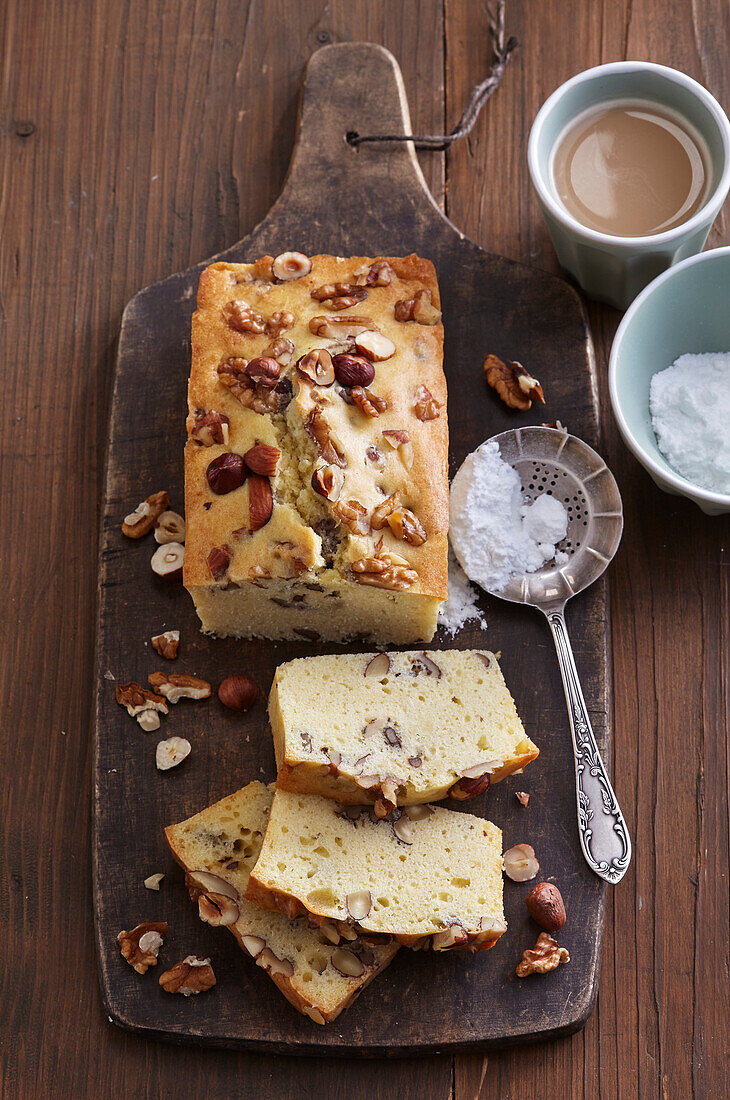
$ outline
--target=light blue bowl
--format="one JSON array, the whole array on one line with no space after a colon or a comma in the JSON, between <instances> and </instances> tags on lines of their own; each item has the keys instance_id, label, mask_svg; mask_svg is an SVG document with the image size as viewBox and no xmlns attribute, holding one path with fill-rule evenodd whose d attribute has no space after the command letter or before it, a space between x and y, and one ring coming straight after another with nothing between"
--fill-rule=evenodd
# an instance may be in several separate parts
<instances>
[{"instance_id":1,"label":"light blue bowl","mask_svg":"<svg viewBox=\"0 0 730 1100\"><path fill-rule=\"evenodd\" d=\"M708 515L730 512L730 495L710 491L694 484L673 469L659 450L652 426L649 405L650 380L655 373L664 369L684 353L730 352L730 247L723 247L691 257L677 264L651 282L630 306L617 330L610 354L609 381L611 404L623 439L660 488L668 493L689 497Z\"/></svg>"}]
</instances>

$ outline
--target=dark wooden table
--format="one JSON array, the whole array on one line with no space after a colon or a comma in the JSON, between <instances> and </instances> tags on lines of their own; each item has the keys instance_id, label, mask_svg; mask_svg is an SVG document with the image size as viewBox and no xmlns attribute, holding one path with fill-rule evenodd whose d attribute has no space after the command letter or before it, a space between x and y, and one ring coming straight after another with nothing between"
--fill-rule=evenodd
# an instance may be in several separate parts
<instances>
[{"instance_id":1,"label":"dark wooden table","mask_svg":"<svg viewBox=\"0 0 730 1100\"><path fill-rule=\"evenodd\" d=\"M472 0L195 0L8 0L0 6L3 63L0 126L0 337L3 381L0 483L0 560L8 585L3 614L0 880L5 884L0 975L0 1095L10 1098L188 1097L192 1096L366 1098L382 1095L424 1099L718 1097L728 1092L728 869L727 730L728 520L704 517L691 503L660 494L619 441L607 402L604 364L619 315L594 306L590 311L602 378L604 451L625 496L626 533L611 574L615 715L614 780L634 838L634 862L610 901L599 1004L584 1032L555 1043L490 1055L375 1063L289 1059L150 1044L125 1035L106 1022L99 998L93 945L90 872L90 725L97 527L114 344L123 305L136 289L237 241L263 216L282 185L293 135L299 82L308 55L327 42L366 39L384 43L402 65L415 128L433 133L452 126L490 60L484 8ZM730 16L726 0L513 0L508 22L523 44L468 142L421 159L434 194L457 225L489 249L553 271L556 263L529 184L525 160L526 133L541 101L564 79L594 63L645 57L679 67L701 81L730 108ZM711 247L730 241L726 212L710 234Z\"/></svg>"}]
</instances>

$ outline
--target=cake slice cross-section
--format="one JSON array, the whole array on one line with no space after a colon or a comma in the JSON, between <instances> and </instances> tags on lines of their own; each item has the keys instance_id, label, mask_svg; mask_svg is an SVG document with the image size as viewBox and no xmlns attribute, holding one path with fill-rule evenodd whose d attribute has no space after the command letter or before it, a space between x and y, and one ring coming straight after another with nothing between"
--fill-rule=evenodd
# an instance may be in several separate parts
<instances>
[{"instance_id":1,"label":"cake slice cross-section","mask_svg":"<svg viewBox=\"0 0 730 1100\"><path fill-rule=\"evenodd\" d=\"M494 824L475 816L425 804L397 809L385 819L378 819L371 808L341 805L323 797L276 790L259 858L250 876L246 897L262 907L281 910L289 915L303 914L350 935L389 935L412 948L442 950L463 948L473 951L490 949L506 929L503 907L502 834Z\"/></svg>"},{"instance_id":2,"label":"cake slice cross-section","mask_svg":"<svg viewBox=\"0 0 730 1100\"><path fill-rule=\"evenodd\" d=\"M197 902L201 919L211 924L228 927L244 951L263 967L293 1007L320 1025L335 1019L392 959L399 945L388 937L378 937L378 942L366 943L362 937L340 935L334 927L310 927L306 920L291 920L281 912L265 911L245 898L251 868L257 859L272 803L272 790L260 782L254 782L179 824L169 826L164 832L173 855L186 872L186 880L192 899Z\"/></svg>"},{"instance_id":3,"label":"cake slice cross-section","mask_svg":"<svg viewBox=\"0 0 730 1100\"><path fill-rule=\"evenodd\" d=\"M319 794L349 804L375 803L376 812L383 817L397 805L410 805L453 797L463 802L484 793L490 785L523 768L540 752L525 732L495 655L486 651L456 650L331 655L297 659L278 667L268 702L278 767L277 787L291 791Z\"/></svg>"}]
</instances>

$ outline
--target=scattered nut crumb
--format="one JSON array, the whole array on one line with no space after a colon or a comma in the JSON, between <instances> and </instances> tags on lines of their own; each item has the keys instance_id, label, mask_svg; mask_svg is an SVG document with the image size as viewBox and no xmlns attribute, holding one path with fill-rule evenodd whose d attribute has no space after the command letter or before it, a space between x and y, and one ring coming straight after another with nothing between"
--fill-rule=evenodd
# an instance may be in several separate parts
<instances>
[{"instance_id":1,"label":"scattered nut crumb","mask_svg":"<svg viewBox=\"0 0 730 1100\"><path fill-rule=\"evenodd\" d=\"M530 798L530 794L526 792L522 791L517 791L515 795L517 799L523 807L527 807Z\"/></svg>"},{"instance_id":2,"label":"scattered nut crumb","mask_svg":"<svg viewBox=\"0 0 730 1100\"><path fill-rule=\"evenodd\" d=\"M530 410L533 400L545 403L543 391L539 382L529 374L521 364L515 361L506 363L491 353L485 359L483 366L488 384L493 388L508 407L522 411Z\"/></svg>"},{"instance_id":3,"label":"scattered nut crumb","mask_svg":"<svg viewBox=\"0 0 730 1100\"><path fill-rule=\"evenodd\" d=\"M115 681L115 677L111 670L106 670L104 674L104 678L109 681Z\"/></svg>"},{"instance_id":4,"label":"scattered nut crumb","mask_svg":"<svg viewBox=\"0 0 730 1100\"><path fill-rule=\"evenodd\" d=\"M138 974L144 974L150 966L156 966L158 953L168 930L167 922L149 922L140 924L130 930L122 930L117 937L122 955Z\"/></svg>"},{"instance_id":5,"label":"scattered nut crumb","mask_svg":"<svg viewBox=\"0 0 730 1100\"><path fill-rule=\"evenodd\" d=\"M522 959L516 968L515 974L520 978L533 974L543 974L555 969L562 963L566 963L571 960L567 949L559 946L556 940L546 932L542 932L539 936L534 949L526 949L523 953Z\"/></svg>"},{"instance_id":6,"label":"scattered nut crumb","mask_svg":"<svg viewBox=\"0 0 730 1100\"><path fill-rule=\"evenodd\" d=\"M207 681L191 675L167 673L160 671L152 673L148 676L148 681L153 688L171 704L175 704L182 698L197 700L209 698L211 694L211 686Z\"/></svg>"},{"instance_id":7,"label":"scattered nut crumb","mask_svg":"<svg viewBox=\"0 0 730 1100\"><path fill-rule=\"evenodd\" d=\"M141 538L152 530L159 516L169 508L169 496L165 490L153 494L139 504L134 511L128 514L125 518L122 525L122 533L126 536L133 539Z\"/></svg>"},{"instance_id":8,"label":"scattered nut crumb","mask_svg":"<svg viewBox=\"0 0 730 1100\"><path fill-rule=\"evenodd\" d=\"M156 750L156 765L158 770L165 771L173 768L185 760L191 751L191 745L188 740L177 736L173 736L158 743Z\"/></svg>"},{"instance_id":9,"label":"scattered nut crumb","mask_svg":"<svg viewBox=\"0 0 730 1100\"><path fill-rule=\"evenodd\" d=\"M154 873L144 880L144 886L150 890L159 891L161 882L165 877L164 873Z\"/></svg>"},{"instance_id":10,"label":"scattered nut crumb","mask_svg":"<svg viewBox=\"0 0 730 1100\"><path fill-rule=\"evenodd\" d=\"M209 990L217 983L209 958L203 959L190 955L167 971L160 975L159 984L166 991L170 993L180 993L187 996Z\"/></svg>"},{"instance_id":11,"label":"scattered nut crumb","mask_svg":"<svg viewBox=\"0 0 730 1100\"><path fill-rule=\"evenodd\" d=\"M515 882L523 882L535 877L539 870L539 863L535 856L534 848L527 844L517 844L504 853L503 857L504 869L506 875Z\"/></svg>"}]
</instances>

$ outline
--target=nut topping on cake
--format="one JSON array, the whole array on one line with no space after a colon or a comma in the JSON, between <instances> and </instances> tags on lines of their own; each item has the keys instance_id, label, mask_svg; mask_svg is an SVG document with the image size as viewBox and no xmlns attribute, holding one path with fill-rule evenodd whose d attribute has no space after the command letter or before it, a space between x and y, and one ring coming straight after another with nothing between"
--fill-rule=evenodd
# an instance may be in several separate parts
<instances>
[{"instance_id":1,"label":"nut topping on cake","mask_svg":"<svg viewBox=\"0 0 730 1100\"><path fill-rule=\"evenodd\" d=\"M344 315L338 316L317 315L309 320L309 330L315 335L327 338L334 339L338 337L339 332L336 326L346 325L361 331L368 330L376 330L376 326L368 316Z\"/></svg>"},{"instance_id":2,"label":"nut topping on cake","mask_svg":"<svg viewBox=\"0 0 730 1100\"><path fill-rule=\"evenodd\" d=\"M271 269L273 277L280 282L286 282L306 276L312 269L312 262L307 256L300 252L291 251L280 254L273 260Z\"/></svg>"},{"instance_id":3,"label":"nut topping on cake","mask_svg":"<svg viewBox=\"0 0 730 1100\"><path fill-rule=\"evenodd\" d=\"M387 524L388 518L398 505L398 493L393 493L384 501L374 509L371 518L371 527L375 530L382 530Z\"/></svg>"},{"instance_id":4,"label":"nut topping on cake","mask_svg":"<svg viewBox=\"0 0 730 1100\"><path fill-rule=\"evenodd\" d=\"M183 517L178 513L172 510L168 510L161 513L156 522L154 530L154 535L155 541L159 544L166 544L172 542L184 543L185 539L185 522Z\"/></svg>"},{"instance_id":5,"label":"nut topping on cake","mask_svg":"<svg viewBox=\"0 0 730 1100\"><path fill-rule=\"evenodd\" d=\"M362 356L346 354L337 354L333 358L335 376L339 384L346 387L361 386L368 386L374 380L375 370L370 360Z\"/></svg>"},{"instance_id":6,"label":"nut topping on cake","mask_svg":"<svg viewBox=\"0 0 730 1100\"><path fill-rule=\"evenodd\" d=\"M242 334L262 334L265 330L265 323L263 317L255 310L249 307L246 302L233 299L224 306L223 313L227 325L235 331Z\"/></svg>"},{"instance_id":7,"label":"nut topping on cake","mask_svg":"<svg viewBox=\"0 0 730 1100\"><path fill-rule=\"evenodd\" d=\"M229 417L212 409L206 413L200 409L196 414L191 434L192 439L206 446L217 444L227 445L229 437Z\"/></svg>"},{"instance_id":8,"label":"nut topping on cake","mask_svg":"<svg viewBox=\"0 0 730 1100\"><path fill-rule=\"evenodd\" d=\"M407 509L400 509L391 513L387 518L388 525L396 538L407 542L415 546L421 546L428 538L422 525L414 513Z\"/></svg>"},{"instance_id":9,"label":"nut topping on cake","mask_svg":"<svg viewBox=\"0 0 730 1100\"><path fill-rule=\"evenodd\" d=\"M257 384L270 388L274 387L280 376L281 372L281 368L279 364L275 359L265 356L252 358L245 367L245 372L251 380Z\"/></svg>"},{"instance_id":10,"label":"nut topping on cake","mask_svg":"<svg viewBox=\"0 0 730 1100\"><path fill-rule=\"evenodd\" d=\"M396 320L402 322L415 321L420 324L427 325L436 325L441 319L441 312L432 305L431 291L422 287L411 299L396 301L394 308L394 315Z\"/></svg>"},{"instance_id":11,"label":"nut topping on cake","mask_svg":"<svg viewBox=\"0 0 730 1100\"><path fill-rule=\"evenodd\" d=\"M409 433L403 429L385 429L382 434L386 443L392 448L396 450L401 461L408 470L413 466L413 447L411 442Z\"/></svg>"},{"instance_id":12,"label":"nut topping on cake","mask_svg":"<svg viewBox=\"0 0 730 1100\"><path fill-rule=\"evenodd\" d=\"M247 711L257 702L259 691L257 684L246 676L235 675L226 677L221 683L218 689L218 696L221 703L229 709Z\"/></svg>"},{"instance_id":13,"label":"nut topping on cake","mask_svg":"<svg viewBox=\"0 0 730 1100\"><path fill-rule=\"evenodd\" d=\"M210 462L206 470L206 478L212 492L218 495L224 495L241 487L247 476L246 465L242 456L233 452L228 452L218 456Z\"/></svg>"},{"instance_id":14,"label":"nut topping on cake","mask_svg":"<svg viewBox=\"0 0 730 1100\"><path fill-rule=\"evenodd\" d=\"M316 445L318 453L328 464L334 464L344 468L348 465L344 452L339 450L330 428L325 419L319 406L315 406L308 415L304 423L304 429Z\"/></svg>"},{"instance_id":15,"label":"nut topping on cake","mask_svg":"<svg viewBox=\"0 0 730 1100\"><path fill-rule=\"evenodd\" d=\"M326 349L316 349L306 354L299 359L296 365L298 374L313 384L325 388L331 386L335 379L335 372L332 357Z\"/></svg>"},{"instance_id":16,"label":"nut topping on cake","mask_svg":"<svg viewBox=\"0 0 730 1100\"><path fill-rule=\"evenodd\" d=\"M339 522L349 529L353 535L367 535L370 530L370 523L367 516L367 510L358 500L345 501L339 500L333 507L332 511Z\"/></svg>"},{"instance_id":17,"label":"nut topping on cake","mask_svg":"<svg viewBox=\"0 0 730 1100\"><path fill-rule=\"evenodd\" d=\"M568 950L559 946L556 940L546 932L542 932L539 936L535 948L524 950L521 962L517 965L515 973L520 978L533 974L544 974L557 968L560 964L570 962L570 956Z\"/></svg>"},{"instance_id":18,"label":"nut topping on cake","mask_svg":"<svg viewBox=\"0 0 730 1100\"><path fill-rule=\"evenodd\" d=\"M117 937L122 955L138 974L145 974L150 966L156 966L159 950L168 931L168 922L145 922L130 930L122 930Z\"/></svg>"},{"instance_id":19,"label":"nut topping on cake","mask_svg":"<svg viewBox=\"0 0 730 1100\"><path fill-rule=\"evenodd\" d=\"M245 453L243 458L247 468L253 473L270 478L276 474L281 452L278 448L265 444L256 444Z\"/></svg>"},{"instance_id":20,"label":"nut topping on cake","mask_svg":"<svg viewBox=\"0 0 730 1100\"><path fill-rule=\"evenodd\" d=\"M252 532L259 530L267 524L273 512L273 495L269 478L256 474L251 474L248 480L249 490L249 524Z\"/></svg>"},{"instance_id":21,"label":"nut topping on cake","mask_svg":"<svg viewBox=\"0 0 730 1100\"><path fill-rule=\"evenodd\" d=\"M326 303L329 308L336 311L352 307L367 297L367 290L360 286L340 282L332 284L327 284L311 290L311 297L320 302Z\"/></svg>"},{"instance_id":22,"label":"nut topping on cake","mask_svg":"<svg viewBox=\"0 0 730 1100\"><path fill-rule=\"evenodd\" d=\"M290 311L280 310L273 313L265 322L265 330L266 334L274 338L280 336L281 333L291 328L295 323L295 317Z\"/></svg>"},{"instance_id":23,"label":"nut topping on cake","mask_svg":"<svg viewBox=\"0 0 730 1100\"><path fill-rule=\"evenodd\" d=\"M226 386L242 405L261 415L276 413L285 408L291 398L291 384L287 378L278 382L281 367L277 361L269 357L262 357L249 363L246 359L239 357L231 357L218 366L217 371L221 383ZM252 363L257 379L252 378L248 370ZM262 361L273 366L261 367Z\"/></svg>"},{"instance_id":24,"label":"nut topping on cake","mask_svg":"<svg viewBox=\"0 0 730 1100\"><path fill-rule=\"evenodd\" d=\"M416 570L409 567L408 563L398 555L390 553L382 554L378 556L358 559L352 563L351 568L358 583L394 590L403 590L412 586L418 580L418 574Z\"/></svg>"},{"instance_id":25,"label":"nut topping on cake","mask_svg":"<svg viewBox=\"0 0 730 1100\"><path fill-rule=\"evenodd\" d=\"M156 652L165 659L172 660L176 658L178 654L180 639L180 630L169 630L151 638L151 643Z\"/></svg>"},{"instance_id":26,"label":"nut topping on cake","mask_svg":"<svg viewBox=\"0 0 730 1100\"><path fill-rule=\"evenodd\" d=\"M384 361L389 359L394 355L396 350L395 345L389 338L375 331L366 331L355 335L355 345L358 352L373 361Z\"/></svg>"},{"instance_id":27,"label":"nut topping on cake","mask_svg":"<svg viewBox=\"0 0 730 1100\"><path fill-rule=\"evenodd\" d=\"M424 385L420 385L415 396L414 413L417 419L423 422L435 419L440 416L441 403L435 399L428 388Z\"/></svg>"},{"instance_id":28,"label":"nut topping on cake","mask_svg":"<svg viewBox=\"0 0 730 1100\"><path fill-rule=\"evenodd\" d=\"M211 574L215 580L219 580L223 578L227 572L231 561L231 548L227 544L221 547L216 547L212 548L207 557L207 561Z\"/></svg>"},{"instance_id":29,"label":"nut topping on cake","mask_svg":"<svg viewBox=\"0 0 730 1100\"><path fill-rule=\"evenodd\" d=\"M351 399L365 415L370 418L376 418L387 409L387 402L382 398L376 395L372 391L359 386L353 386L350 391Z\"/></svg>"},{"instance_id":30,"label":"nut topping on cake","mask_svg":"<svg viewBox=\"0 0 730 1100\"><path fill-rule=\"evenodd\" d=\"M159 981L160 986L168 993L180 993L187 996L209 990L217 983L209 958L201 959L190 955L160 976Z\"/></svg>"},{"instance_id":31,"label":"nut topping on cake","mask_svg":"<svg viewBox=\"0 0 730 1100\"><path fill-rule=\"evenodd\" d=\"M138 539L147 534L153 527L159 515L169 508L169 497L167 491L161 491L151 495L144 501L140 503L134 511L126 516L122 525L122 533L129 538Z\"/></svg>"},{"instance_id":32,"label":"nut topping on cake","mask_svg":"<svg viewBox=\"0 0 730 1100\"><path fill-rule=\"evenodd\" d=\"M319 468L313 472L311 482L313 489L322 496L331 501L335 501L339 498L344 482L344 474L341 468L337 465L330 464Z\"/></svg>"},{"instance_id":33,"label":"nut topping on cake","mask_svg":"<svg viewBox=\"0 0 730 1100\"><path fill-rule=\"evenodd\" d=\"M295 343L289 338L280 336L270 342L265 349L263 349L262 356L268 358L273 358L281 366L287 366L291 363L295 349Z\"/></svg>"}]
</instances>

